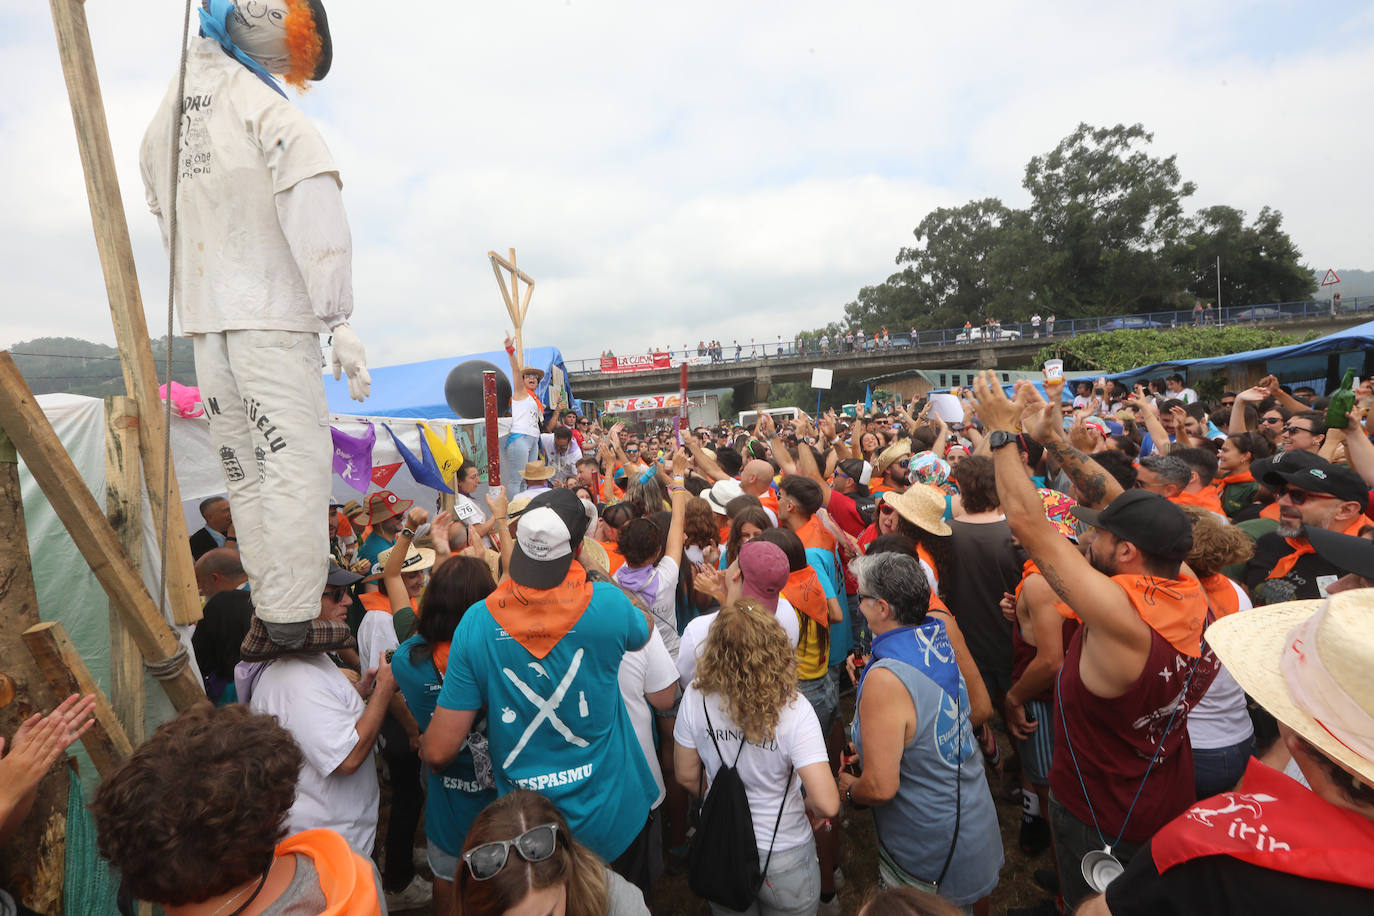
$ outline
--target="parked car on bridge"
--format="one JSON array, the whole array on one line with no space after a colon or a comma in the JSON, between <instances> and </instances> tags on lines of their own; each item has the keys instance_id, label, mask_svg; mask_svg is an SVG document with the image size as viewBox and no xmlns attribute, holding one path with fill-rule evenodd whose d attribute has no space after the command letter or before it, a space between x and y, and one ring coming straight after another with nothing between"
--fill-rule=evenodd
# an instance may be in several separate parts
<instances>
[{"instance_id":1,"label":"parked car on bridge","mask_svg":"<svg viewBox=\"0 0 1374 916\"><path fill-rule=\"evenodd\" d=\"M961 330L955 338L956 342L970 342L984 340L991 341L998 340L1002 341L1019 339L1023 336L1019 330L1008 328L1001 328L996 331L988 327L974 327Z\"/></svg>"},{"instance_id":2,"label":"parked car on bridge","mask_svg":"<svg viewBox=\"0 0 1374 916\"><path fill-rule=\"evenodd\" d=\"M1107 331L1138 329L1155 329L1167 327L1167 325L1161 322L1139 317L1122 317L1105 323L1100 326L1100 330Z\"/></svg>"},{"instance_id":3,"label":"parked car on bridge","mask_svg":"<svg viewBox=\"0 0 1374 916\"><path fill-rule=\"evenodd\" d=\"M1285 317L1281 309L1273 306L1257 306L1238 309L1228 311L1228 321L1264 321L1277 319Z\"/></svg>"}]
</instances>

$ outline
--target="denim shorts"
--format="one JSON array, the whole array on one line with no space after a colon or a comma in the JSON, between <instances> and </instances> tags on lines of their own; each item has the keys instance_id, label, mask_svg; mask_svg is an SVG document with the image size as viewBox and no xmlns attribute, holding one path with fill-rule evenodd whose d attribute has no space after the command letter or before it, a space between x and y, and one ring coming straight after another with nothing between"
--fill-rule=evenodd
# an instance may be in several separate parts
<instances>
[{"instance_id":1,"label":"denim shorts","mask_svg":"<svg viewBox=\"0 0 1374 916\"><path fill-rule=\"evenodd\" d=\"M814 840L790 850L774 850L758 898L751 907L743 911L730 910L713 903L709 907L715 916L740 913L762 916L809 916L816 913L820 894L820 872ZM761 869L768 853L766 849L758 851Z\"/></svg>"},{"instance_id":2,"label":"denim shorts","mask_svg":"<svg viewBox=\"0 0 1374 916\"><path fill-rule=\"evenodd\" d=\"M456 880L457 869L460 865L459 857L451 855L439 848L431 838L427 845L427 860L430 868L435 878L452 882Z\"/></svg>"},{"instance_id":3,"label":"denim shorts","mask_svg":"<svg viewBox=\"0 0 1374 916\"><path fill-rule=\"evenodd\" d=\"M834 682L827 673L818 678L798 681L799 692L809 701L816 713L823 735L828 731L838 709L838 692Z\"/></svg>"}]
</instances>

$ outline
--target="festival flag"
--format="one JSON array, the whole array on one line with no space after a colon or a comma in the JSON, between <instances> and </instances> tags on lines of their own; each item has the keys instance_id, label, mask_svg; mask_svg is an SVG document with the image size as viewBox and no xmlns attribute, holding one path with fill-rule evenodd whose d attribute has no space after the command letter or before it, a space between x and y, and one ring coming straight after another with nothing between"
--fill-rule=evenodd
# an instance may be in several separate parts
<instances>
[{"instance_id":1,"label":"festival flag","mask_svg":"<svg viewBox=\"0 0 1374 916\"><path fill-rule=\"evenodd\" d=\"M456 440L453 424L444 427L445 436L442 438L424 421L417 422L423 438L436 464L440 477L446 482L453 481L465 458Z\"/></svg>"},{"instance_id":2,"label":"festival flag","mask_svg":"<svg viewBox=\"0 0 1374 916\"><path fill-rule=\"evenodd\" d=\"M423 437L421 437L421 450L428 459L428 464L424 459L416 457L404 444L392 429L388 425L383 424L384 429L390 434L400 455L416 482L428 487L445 492L453 492L438 475L432 456L429 456Z\"/></svg>"},{"instance_id":3,"label":"festival flag","mask_svg":"<svg viewBox=\"0 0 1374 916\"><path fill-rule=\"evenodd\" d=\"M400 461L392 464L377 465L372 468L371 475L372 482L379 488L386 488L392 478L402 465Z\"/></svg>"},{"instance_id":4,"label":"festival flag","mask_svg":"<svg viewBox=\"0 0 1374 916\"><path fill-rule=\"evenodd\" d=\"M452 488L448 486L447 477L442 471L439 464L429 446L428 440L420 430L420 459L423 466L434 478L440 481L442 485L434 488L447 492L452 493Z\"/></svg>"},{"instance_id":5,"label":"festival flag","mask_svg":"<svg viewBox=\"0 0 1374 916\"><path fill-rule=\"evenodd\" d=\"M372 478L372 453L375 442L375 428L369 423L364 434L360 436L352 436L331 426L331 434L333 445L333 471L354 489L361 493L366 493Z\"/></svg>"},{"instance_id":6,"label":"festival flag","mask_svg":"<svg viewBox=\"0 0 1374 916\"><path fill-rule=\"evenodd\" d=\"M867 414L871 415L873 411L873 401L872 386L868 385L866 389L865 400L865 410Z\"/></svg>"}]
</instances>

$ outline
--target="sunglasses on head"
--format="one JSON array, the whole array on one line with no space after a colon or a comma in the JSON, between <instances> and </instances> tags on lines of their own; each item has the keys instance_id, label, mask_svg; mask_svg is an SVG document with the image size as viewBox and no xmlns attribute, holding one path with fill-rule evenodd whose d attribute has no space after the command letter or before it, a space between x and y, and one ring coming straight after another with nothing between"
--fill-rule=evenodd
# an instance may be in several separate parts
<instances>
[{"instance_id":1,"label":"sunglasses on head","mask_svg":"<svg viewBox=\"0 0 1374 916\"><path fill-rule=\"evenodd\" d=\"M1311 499L1335 499L1340 498L1332 494L1303 490L1285 486L1277 489L1274 494L1276 500L1286 497L1293 506L1301 506Z\"/></svg>"},{"instance_id":2,"label":"sunglasses on head","mask_svg":"<svg viewBox=\"0 0 1374 916\"><path fill-rule=\"evenodd\" d=\"M508 859L509 851L513 847L526 862L536 863L550 859L556 848L557 824L550 823L533 827L512 840L498 841L483 844L463 853L462 857L474 879L480 881L490 880L503 869Z\"/></svg>"}]
</instances>

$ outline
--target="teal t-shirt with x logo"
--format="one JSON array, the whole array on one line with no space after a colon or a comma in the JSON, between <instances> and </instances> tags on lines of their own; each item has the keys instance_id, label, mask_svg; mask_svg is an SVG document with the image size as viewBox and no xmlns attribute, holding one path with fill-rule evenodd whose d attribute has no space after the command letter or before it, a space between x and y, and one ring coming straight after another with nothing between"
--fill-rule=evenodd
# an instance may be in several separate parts
<instances>
[{"instance_id":1,"label":"teal t-shirt with x logo","mask_svg":"<svg viewBox=\"0 0 1374 916\"><path fill-rule=\"evenodd\" d=\"M437 705L458 711L486 708L491 759L500 794L518 787L538 791L558 805L578 840L609 862L620 856L643 828L658 791L619 694L618 673L623 654L643 646L649 635L646 618L614 585L595 582L591 602L573 626L544 658L538 659L499 625L483 601L468 608L454 634L448 667Z\"/></svg>"}]
</instances>

